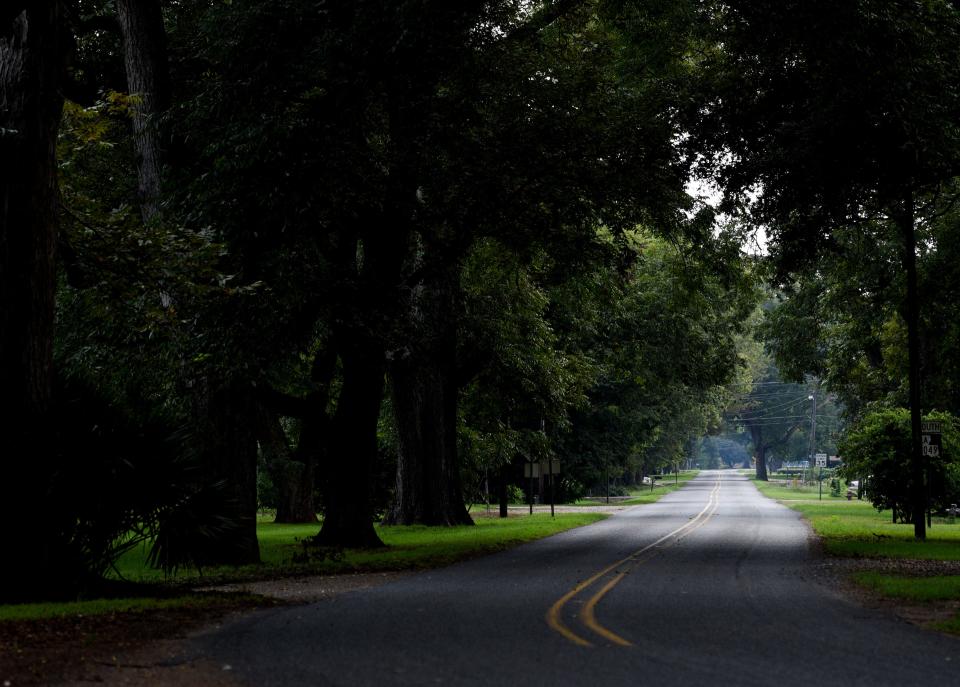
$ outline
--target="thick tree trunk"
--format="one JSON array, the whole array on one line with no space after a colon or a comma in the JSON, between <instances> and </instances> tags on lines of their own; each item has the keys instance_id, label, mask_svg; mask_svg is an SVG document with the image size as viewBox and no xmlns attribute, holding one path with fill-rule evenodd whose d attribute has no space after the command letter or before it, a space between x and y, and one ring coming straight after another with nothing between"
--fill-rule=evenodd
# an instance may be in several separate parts
<instances>
[{"instance_id":1,"label":"thick tree trunk","mask_svg":"<svg viewBox=\"0 0 960 687\"><path fill-rule=\"evenodd\" d=\"M37 508L47 498L52 473L49 418L52 390L55 275L54 251L57 191L55 145L62 104L59 85L63 67L59 2L31 3L31 9L20 12L13 3L3 12L4 23L0 25L0 415L3 419L2 499L7 517L0 526L0 536L7 551L15 552L19 563L3 564L0 597L31 596L49 577L71 576L75 571L58 567L55 525L45 520L49 508Z\"/></svg>"},{"instance_id":2,"label":"thick tree trunk","mask_svg":"<svg viewBox=\"0 0 960 687\"><path fill-rule=\"evenodd\" d=\"M751 438L754 447L756 464L755 467L755 473L756 479L763 481L768 481L768 475L766 459L766 451L768 446L763 443L763 437L762 428L755 426L750 426Z\"/></svg>"},{"instance_id":3,"label":"thick tree trunk","mask_svg":"<svg viewBox=\"0 0 960 687\"><path fill-rule=\"evenodd\" d=\"M203 563L210 564L241 565L260 562L256 525L257 500L256 479L257 454L256 431L256 407L252 391L239 384L222 384L217 386L210 385L203 397L197 412L199 425L198 440L202 442L202 457L208 480L223 483L226 494L223 515L232 525L205 549Z\"/></svg>"},{"instance_id":4,"label":"thick tree trunk","mask_svg":"<svg viewBox=\"0 0 960 687\"><path fill-rule=\"evenodd\" d=\"M923 541L926 537L926 466L922 451L921 420L921 392L918 285L916 262L916 246L914 222L914 205L912 193L907 193L895 218L903 239L903 261L907 284L903 313L907 324L908 337L909 394L911 434L911 467L913 487L911 509L915 538Z\"/></svg>"},{"instance_id":5,"label":"thick tree trunk","mask_svg":"<svg viewBox=\"0 0 960 687\"><path fill-rule=\"evenodd\" d=\"M318 545L345 548L367 548L384 546L373 526L371 502L372 483L378 450L377 429L385 383L385 366L382 346L371 335L356 330L342 333L338 338L341 348L340 358L343 366L343 380L333 421L330 449L324 472L323 485L324 518L321 530L314 540Z\"/></svg>"},{"instance_id":6,"label":"thick tree trunk","mask_svg":"<svg viewBox=\"0 0 960 687\"><path fill-rule=\"evenodd\" d=\"M393 507L384 519L385 524L403 525L416 524L449 526L473 524L464 505L457 448L456 282L457 272L448 269L441 277L413 290L407 304L411 327L416 334L405 355L396 357L390 367L393 407L399 444L396 487Z\"/></svg>"},{"instance_id":7,"label":"thick tree trunk","mask_svg":"<svg viewBox=\"0 0 960 687\"><path fill-rule=\"evenodd\" d=\"M278 501L275 522L282 523L315 523L317 520L313 497L314 467L312 456L305 461L295 459L278 416L273 412L261 405L259 409L258 434L259 445L268 471L278 493Z\"/></svg>"},{"instance_id":8,"label":"thick tree trunk","mask_svg":"<svg viewBox=\"0 0 960 687\"><path fill-rule=\"evenodd\" d=\"M768 473L766 459L766 447L761 444L760 446L756 447L756 464L755 469L756 479L763 481L768 481Z\"/></svg>"},{"instance_id":9,"label":"thick tree trunk","mask_svg":"<svg viewBox=\"0 0 960 687\"><path fill-rule=\"evenodd\" d=\"M158 214L159 208L163 167L163 147L159 124L160 117L170 104L170 84L165 29L159 0L116 0L117 14L123 39L125 66L129 93L134 99L132 109L132 126L137 155L138 187L142 218L147 222Z\"/></svg>"}]
</instances>

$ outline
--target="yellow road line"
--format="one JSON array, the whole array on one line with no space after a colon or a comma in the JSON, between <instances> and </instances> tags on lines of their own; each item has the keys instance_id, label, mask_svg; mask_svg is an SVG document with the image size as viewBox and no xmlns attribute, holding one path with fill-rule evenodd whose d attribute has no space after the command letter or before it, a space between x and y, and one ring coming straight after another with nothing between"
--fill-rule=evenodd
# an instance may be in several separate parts
<instances>
[{"instance_id":1,"label":"yellow road line","mask_svg":"<svg viewBox=\"0 0 960 687\"><path fill-rule=\"evenodd\" d=\"M609 582L588 601L583 610L582 623L595 633L621 646L631 646L630 642L604 627L596 619L594 609L601 599L620 582L626 573L621 573ZM699 516L688 524L697 523L685 531L676 536L670 544L675 544L681 539L705 524L716 510L719 500L720 481L711 492L707 507L713 507L703 519L698 522ZM637 559L632 563L632 567L636 567L656 555L656 550L642 559Z\"/></svg>"},{"instance_id":2,"label":"yellow road line","mask_svg":"<svg viewBox=\"0 0 960 687\"><path fill-rule=\"evenodd\" d=\"M562 620L563 609L570 600L621 565L632 562L634 567L649 559L637 560L639 556L653 549L672 537L682 534L685 530L698 527L706 522L716 509L721 482L719 478L711 493L708 502L700 512L688 522L635 552L603 569L577 585L554 603L546 614L546 621L549 627L574 643L583 646L594 646L591 642L573 632ZM583 622L595 633L615 643L625 646L630 646L629 642L603 627L596 620L594 610L600 599L622 579L625 573L620 573L588 601L583 611ZM712 508L710 515L697 525L706 512Z\"/></svg>"},{"instance_id":3,"label":"yellow road line","mask_svg":"<svg viewBox=\"0 0 960 687\"><path fill-rule=\"evenodd\" d=\"M594 611L596 605L605 594L619 583L626 573L622 572L613 578L596 594L590 599L584 607L582 613L582 623L595 633L616 644L623 646L630 646L633 644L599 624L596 619Z\"/></svg>"}]
</instances>

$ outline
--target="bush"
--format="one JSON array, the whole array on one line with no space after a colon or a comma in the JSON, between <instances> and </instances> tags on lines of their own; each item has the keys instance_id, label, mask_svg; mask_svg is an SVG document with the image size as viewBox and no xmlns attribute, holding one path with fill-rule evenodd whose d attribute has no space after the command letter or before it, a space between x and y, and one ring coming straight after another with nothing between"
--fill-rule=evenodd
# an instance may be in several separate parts
<instances>
[{"instance_id":1,"label":"bush","mask_svg":"<svg viewBox=\"0 0 960 687\"><path fill-rule=\"evenodd\" d=\"M527 502L527 496L523 489L515 485L512 484L507 486L507 501L512 504L522 504Z\"/></svg>"}]
</instances>

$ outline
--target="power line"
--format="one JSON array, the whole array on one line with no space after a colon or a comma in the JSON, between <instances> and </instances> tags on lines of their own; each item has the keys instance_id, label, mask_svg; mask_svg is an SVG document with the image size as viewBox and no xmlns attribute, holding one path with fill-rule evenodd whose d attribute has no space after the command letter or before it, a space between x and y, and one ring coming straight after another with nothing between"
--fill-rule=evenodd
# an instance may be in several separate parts
<instances>
[{"instance_id":1,"label":"power line","mask_svg":"<svg viewBox=\"0 0 960 687\"><path fill-rule=\"evenodd\" d=\"M717 385L725 387L738 386L756 386L779 385L803 387L807 386L801 383L791 382L734 382L723 385Z\"/></svg>"},{"instance_id":2,"label":"power line","mask_svg":"<svg viewBox=\"0 0 960 687\"><path fill-rule=\"evenodd\" d=\"M763 420L784 419L809 419L813 416L809 414L801 414L797 415L767 416L762 416L744 417L738 416L731 418L731 421L738 422L750 422L754 420L763 421ZM827 415L817 414L816 418L831 418L831 416Z\"/></svg>"},{"instance_id":3,"label":"power line","mask_svg":"<svg viewBox=\"0 0 960 687\"><path fill-rule=\"evenodd\" d=\"M771 405L768 407L763 407L752 410L745 411L745 414L753 414L764 413L784 409L802 402L804 402L808 399L794 399L781 403Z\"/></svg>"}]
</instances>

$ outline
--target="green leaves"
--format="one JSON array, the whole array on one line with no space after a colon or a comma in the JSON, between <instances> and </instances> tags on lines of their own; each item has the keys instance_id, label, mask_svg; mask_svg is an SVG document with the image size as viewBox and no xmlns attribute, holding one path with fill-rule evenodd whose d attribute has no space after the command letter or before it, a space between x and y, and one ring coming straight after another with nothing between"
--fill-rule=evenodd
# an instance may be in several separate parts
<instances>
[{"instance_id":1,"label":"green leaves","mask_svg":"<svg viewBox=\"0 0 960 687\"><path fill-rule=\"evenodd\" d=\"M910 522L911 513L910 500L913 483L910 442L910 414L906 408L880 408L867 411L850 430L839 447L844 461L841 473L848 480L864 480L866 495L878 510L895 509L902 522ZM960 500L960 424L955 416L944 412L933 412L924 416L924 420L941 421L943 430L941 456L925 458L925 475L929 486L930 506L936 512Z\"/></svg>"}]
</instances>

